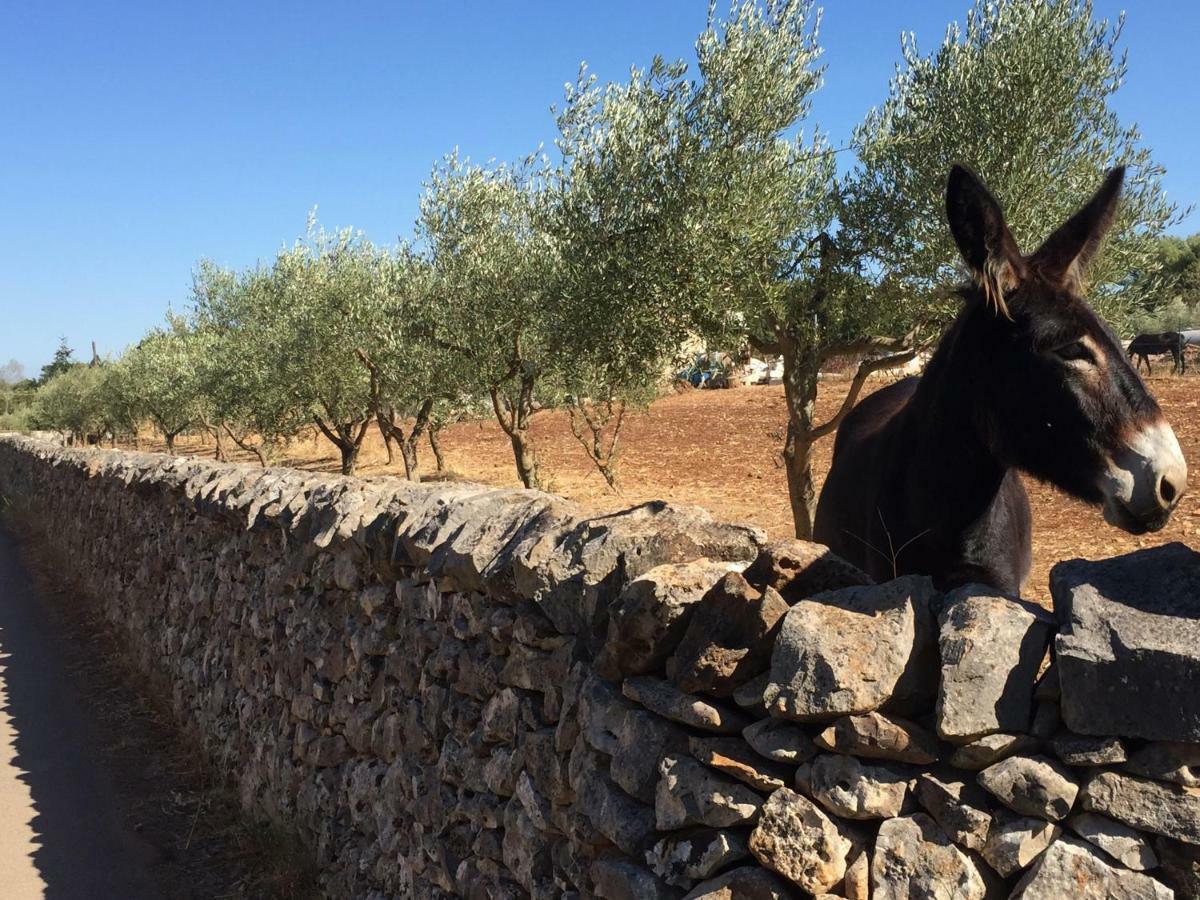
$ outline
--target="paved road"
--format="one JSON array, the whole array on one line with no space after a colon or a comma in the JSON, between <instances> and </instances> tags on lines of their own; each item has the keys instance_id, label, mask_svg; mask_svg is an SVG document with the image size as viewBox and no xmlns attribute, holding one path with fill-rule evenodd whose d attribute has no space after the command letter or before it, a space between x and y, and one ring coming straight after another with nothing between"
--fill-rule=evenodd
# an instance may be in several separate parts
<instances>
[{"instance_id":1,"label":"paved road","mask_svg":"<svg viewBox=\"0 0 1200 900\"><path fill-rule=\"evenodd\" d=\"M17 554L12 537L0 527L0 899L15 900L44 897L53 900L139 900L158 897L148 874L154 850L120 823L113 783L102 767L91 737L94 732L86 704L61 668L62 637L56 633Z\"/></svg>"}]
</instances>

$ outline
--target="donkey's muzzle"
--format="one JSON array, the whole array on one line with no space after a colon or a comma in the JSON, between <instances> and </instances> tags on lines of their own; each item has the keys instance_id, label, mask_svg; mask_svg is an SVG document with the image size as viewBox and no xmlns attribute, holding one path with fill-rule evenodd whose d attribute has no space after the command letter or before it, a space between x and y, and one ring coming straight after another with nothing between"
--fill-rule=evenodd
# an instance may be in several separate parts
<instances>
[{"instance_id":1,"label":"donkey's muzzle","mask_svg":"<svg viewBox=\"0 0 1200 900\"><path fill-rule=\"evenodd\" d=\"M1123 449L1111 458L1102 485L1104 496L1104 517L1109 523L1133 534L1140 534L1159 530L1165 525L1187 487L1187 466L1173 431L1165 421L1160 420L1145 428Z\"/></svg>"}]
</instances>

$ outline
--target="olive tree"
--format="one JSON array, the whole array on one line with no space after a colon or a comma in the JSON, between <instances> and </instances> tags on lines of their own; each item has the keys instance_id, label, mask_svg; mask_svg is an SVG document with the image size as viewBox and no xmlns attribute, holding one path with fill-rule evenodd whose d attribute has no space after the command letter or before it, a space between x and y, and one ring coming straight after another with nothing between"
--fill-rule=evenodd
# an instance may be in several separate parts
<instances>
[{"instance_id":1,"label":"olive tree","mask_svg":"<svg viewBox=\"0 0 1200 900\"><path fill-rule=\"evenodd\" d=\"M944 321L956 311L957 298L950 289L960 277L959 256L944 218L945 177L952 162L963 162L975 169L1005 205L1005 219L1021 247L1031 252L1094 191L1109 168L1122 163L1128 170L1118 215L1104 247L1088 269L1094 305L1117 324L1164 291L1158 236L1179 214L1163 192L1159 167L1134 125L1122 123L1110 103L1126 77L1126 57L1118 47L1123 21L1095 20L1090 0L976 0L963 25L951 25L939 47L923 56L911 35L902 36L902 60L884 103L869 113L852 138L859 162L847 186L847 250L868 254L873 265L889 272L913 301L908 314Z\"/></svg>"},{"instance_id":2,"label":"olive tree","mask_svg":"<svg viewBox=\"0 0 1200 900\"><path fill-rule=\"evenodd\" d=\"M546 177L545 168L532 158L521 165L479 166L452 154L432 174L421 199L418 236L429 257L430 274L428 339L459 361L464 393L488 398L498 422L511 443L518 476L526 488L540 486L538 457L530 435L531 418L537 409L554 401L556 387L546 320L553 303L554 250L551 238L539 225L538 209Z\"/></svg>"},{"instance_id":3,"label":"olive tree","mask_svg":"<svg viewBox=\"0 0 1200 900\"><path fill-rule=\"evenodd\" d=\"M198 423L201 413L200 405L202 397L199 367L202 348L196 333L181 316L169 316L167 324L150 332L121 359L123 384L129 401L148 418L163 436L168 453L174 453L178 436Z\"/></svg>"},{"instance_id":4,"label":"olive tree","mask_svg":"<svg viewBox=\"0 0 1200 900\"><path fill-rule=\"evenodd\" d=\"M280 252L253 297L242 339L251 341L242 350L255 355L251 377L258 383L258 370L284 394L276 396L281 416L292 410L314 425L339 450L342 474L353 475L367 430L374 419L370 375L358 356L363 334L369 331L384 300L385 280L380 270L387 265L388 254L351 230L328 233L311 222L307 238Z\"/></svg>"},{"instance_id":5,"label":"olive tree","mask_svg":"<svg viewBox=\"0 0 1200 900\"><path fill-rule=\"evenodd\" d=\"M691 289L691 270L679 248L686 240L680 167L670 164L683 122L681 112L688 88L684 66L656 59L647 70L633 69L628 81L600 87L584 68L567 91L562 108L556 112L562 161L545 205L545 222L555 242L554 303L547 322L573 435L611 488L616 489L621 430L628 410L650 401L690 332L691 320L683 300Z\"/></svg>"},{"instance_id":6,"label":"olive tree","mask_svg":"<svg viewBox=\"0 0 1200 900\"><path fill-rule=\"evenodd\" d=\"M201 389L213 423L239 448L255 456L263 467L276 455L282 442L309 421L293 389L274 371L274 356L266 351L278 337L272 301L276 289L271 270L261 266L237 273L202 260L193 276L193 295L195 327L206 336L206 351L200 365Z\"/></svg>"},{"instance_id":7,"label":"olive tree","mask_svg":"<svg viewBox=\"0 0 1200 900\"><path fill-rule=\"evenodd\" d=\"M465 377L463 357L442 347L434 338L435 325L430 316L431 291L434 283L430 262L404 245L381 266L382 302L362 336L357 353L370 375L371 405L392 462L392 446L399 448L407 479L420 480L418 445L428 432L437 446L431 428L445 416L443 410L458 398L459 384Z\"/></svg>"},{"instance_id":8,"label":"olive tree","mask_svg":"<svg viewBox=\"0 0 1200 900\"><path fill-rule=\"evenodd\" d=\"M35 396L32 420L37 427L58 431L74 443L82 443L88 435L97 434L104 426L103 385L106 370L102 367L76 365L52 375L38 390Z\"/></svg>"}]
</instances>

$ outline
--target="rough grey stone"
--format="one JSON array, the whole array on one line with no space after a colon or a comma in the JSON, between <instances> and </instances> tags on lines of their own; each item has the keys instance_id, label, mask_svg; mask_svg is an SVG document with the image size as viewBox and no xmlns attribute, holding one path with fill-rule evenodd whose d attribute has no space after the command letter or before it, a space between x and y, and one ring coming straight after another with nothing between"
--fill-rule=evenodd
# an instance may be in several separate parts
<instances>
[{"instance_id":1,"label":"rough grey stone","mask_svg":"<svg viewBox=\"0 0 1200 900\"><path fill-rule=\"evenodd\" d=\"M737 710L683 693L667 681L649 676L630 677L623 682L622 691L625 696L664 718L705 731L728 734L740 732L749 722L746 716Z\"/></svg>"},{"instance_id":2,"label":"rough grey stone","mask_svg":"<svg viewBox=\"0 0 1200 900\"><path fill-rule=\"evenodd\" d=\"M672 833L661 839L646 854L646 861L655 873L669 884L688 889L696 882L709 878L716 872L731 863L746 858L749 854L745 838L732 831L701 828Z\"/></svg>"},{"instance_id":3,"label":"rough grey stone","mask_svg":"<svg viewBox=\"0 0 1200 900\"><path fill-rule=\"evenodd\" d=\"M777 623L788 610L788 605L773 588L768 587L760 591L752 587L740 573L730 571L708 591L696 606L682 640L667 663L667 673L676 686L688 693L702 692L724 697L732 695L735 689L765 671L768 666Z\"/></svg>"},{"instance_id":4,"label":"rough grey stone","mask_svg":"<svg viewBox=\"0 0 1200 900\"><path fill-rule=\"evenodd\" d=\"M1187 787L1200 787L1200 746L1175 742L1151 742L1135 750L1129 757L1124 769L1133 774L1162 781L1168 781Z\"/></svg>"},{"instance_id":5,"label":"rough grey stone","mask_svg":"<svg viewBox=\"0 0 1200 900\"><path fill-rule=\"evenodd\" d=\"M935 681L937 666L931 605L935 595L930 580L923 577L907 576L885 584L847 588L800 601L784 616L771 659L771 682L764 696L771 714L800 721L826 721L842 716L869 712L887 706L902 712L907 708L924 705Z\"/></svg>"},{"instance_id":6,"label":"rough grey stone","mask_svg":"<svg viewBox=\"0 0 1200 900\"><path fill-rule=\"evenodd\" d=\"M750 851L762 865L777 872L810 893L825 893L844 878L848 857L853 845L836 824L808 799L787 788L781 788L772 794L763 808L762 815L749 840Z\"/></svg>"},{"instance_id":7,"label":"rough grey stone","mask_svg":"<svg viewBox=\"0 0 1200 900\"><path fill-rule=\"evenodd\" d=\"M762 758L741 737L703 737L691 736L688 742L691 755L702 763L734 778L760 791L769 792L789 784L793 774L788 767Z\"/></svg>"},{"instance_id":8,"label":"rough grey stone","mask_svg":"<svg viewBox=\"0 0 1200 900\"><path fill-rule=\"evenodd\" d=\"M595 889L595 896L601 900L677 900L683 892L667 885L646 868L626 858L618 857L604 857L593 861L590 872Z\"/></svg>"},{"instance_id":9,"label":"rough grey stone","mask_svg":"<svg viewBox=\"0 0 1200 900\"><path fill-rule=\"evenodd\" d=\"M938 756L937 739L914 723L898 717L890 717L878 712L871 712L866 714L839 718L814 738L814 744L825 749L844 754L916 764L927 764L935 762Z\"/></svg>"},{"instance_id":10,"label":"rough grey stone","mask_svg":"<svg viewBox=\"0 0 1200 900\"><path fill-rule=\"evenodd\" d=\"M764 693L770 682L769 672L764 672L737 688L732 694L732 698L738 707L758 718L765 718L769 714L764 701Z\"/></svg>"},{"instance_id":11,"label":"rough grey stone","mask_svg":"<svg viewBox=\"0 0 1200 900\"><path fill-rule=\"evenodd\" d=\"M796 895L794 890L785 882L776 875L762 868L748 866L733 869L697 886L686 896L684 900L792 900Z\"/></svg>"},{"instance_id":12,"label":"rough grey stone","mask_svg":"<svg viewBox=\"0 0 1200 900\"><path fill-rule=\"evenodd\" d=\"M1072 766L1095 766L1116 764L1126 760L1126 750L1120 738L1076 735L1068 732L1060 732L1051 740L1051 748L1056 756L1063 762Z\"/></svg>"},{"instance_id":13,"label":"rough grey stone","mask_svg":"<svg viewBox=\"0 0 1200 900\"><path fill-rule=\"evenodd\" d=\"M1030 734L1041 741L1048 741L1057 733L1061 731L1063 726L1060 704L1053 701L1039 701L1036 705L1034 716L1029 728Z\"/></svg>"},{"instance_id":14,"label":"rough grey stone","mask_svg":"<svg viewBox=\"0 0 1200 900\"><path fill-rule=\"evenodd\" d=\"M1113 772L1099 772L1086 783L1080 801L1085 810L1101 813L1135 828L1193 844L1200 844L1200 793L1171 784L1138 778Z\"/></svg>"},{"instance_id":15,"label":"rough grey stone","mask_svg":"<svg viewBox=\"0 0 1200 900\"><path fill-rule=\"evenodd\" d=\"M920 812L911 816L886 820L880 827L872 857L871 882L873 900L918 900L922 898L959 898L963 900L983 900L986 892L985 882L974 862L951 842L931 818Z\"/></svg>"},{"instance_id":16,"label":"rough grey stone","mask_svg":"<svg viewBox=\"0 0 1200 900\"><path fill-rule=\"evenodd\" d=\"M749 745L756 751L768 759L783 763L798 765L812 758L817 752L812 741L801 727L781 720L763 719L744 728L742 734Z\"/></svg>"},{"instance_id":17,"label":"rough grey stone","mask_svg":"<svg viewBox=\"0 0 1200 900\"><path fill-rule=\"evenodd\" d=\"M820 593L851 586L871 584L870 578L858 569L840 558L824 545L798 540L785 540L768 544L744 572L747 581L760 591L769 586L779 592L789 606Z\"/></svg>"},{"instance_id":18,"label":"rough grey stone","mask_svg":"<svg viewBox=\"0 0 1200 900\"><path fill-rule=\"evenodd\" d=\"M941 657L941 674L936 709L938 734L944 739L963 744L986 734L1026 730L1030 724L1035 680L1051 635L1052 622L1043 610L982 585L967 585L947 595L939 619L939 645Z\"/></svg>"},{"instance_id":19,"label":"rough grey stone","mask_svg":"<svg viewBox=\"0 0 1200 900\"><path fill-rule=\"evenodd\" d=\"M929 813L951 840L971 850L980 851L985 844L992 822L992 817L985 792L975 783L939 777L933 773L925 772L917 776L915 795L922 808Z\"/></svg>"},{"instance_id":20,"label":"rough grey stone","mask_svg":"<svg viewBox=\"0 0 1200 900\"><path fill-rule=\"evenodd\" d=\"M1011 756L1028 753L1036 749L1038 743L1036 739L1028 735L1020 734L993 734L978 739L968 744L956 747L949 760L950 764L957 768L973 771L979 771Z\"/></svg>"},{"instance_id":21,"label":"rough grey stone","mask_svg":"<svg viewBox=\"0 0 1200 900\"><path fill-rule=\"evenodd\" d=\"M810 782L812 796L829 812L850 819L886 819L899 815L907 798L911 776L896 771L885 765L866 765L852 757L836 754L821 754L812 763Z\"/></svg>"},{"instance_id":22,"label":"rough grey stone","mask_svg":"<svg viewBox=\"0 0 1200 900\"><path fill-rule=\"evenodd\" d=\"M1174 894L1159 882L1148 876L1110 866L1086 844L1064 836L1057 841L1037 859L1011 895L1011 900L1123 900L1172 900Z\"/></svg>"},{"instance_id":23,"label":"rough grey stone","mask_svg":"<svg viewBox=\"0 0 1200 900\"><path fill-rule=\"evenodd\" d=\"M690 757L678 755L671 755L661 760L660 777L655 800L655 820L659 830L670 830L692 825L704 825L716 828L723 828L751 822L756 819L763 805L763 799L748 787L741 783L718 774Z\"/></svg>"},{"instance_id":24,"label":"rough grey stone","mask_svg":"<svg viewBox=\"0 0 1200 900\"><path fill-rule=\"evenodd\" d=\"M1124 824L1094 813L1082 812L1071 816L1066 823L1073 832L1104 852L1115 861L1129 869L1143 871L1157 867L1158 860L1146 836Z\"/></svg>"},{"instance_id":25,"label":"rough grey stone","mask_svg":"<svg viewBox=\"0 0 1200 900\"><path fill-rule=\"evenodd\" d=\"M1006 816L998 819L991 829L988 839L982 849L982 857L1000 875L1007 878L1026 868L1060 836L1062 830L1058 825L1039 818Z\"/></svg>"},{"instance_id":26,"label":"rough grey stone","mask_svg":"<svg viewBox=\"0 0 1200 900\"><path fill-rule=\"evenodd\" d=\"M714 583L730 570L734 563L703 559L655 567L626 585L610 609L606 641L596 661L596 671L608 678L617 679L632 675L661 674L668 658L682 639L695 605Z\"/></svg>"},{"instance_id":27,"label":"rough grey stone","mask_svg":"<svg viewBox=\"0 0 1200 900\"><path fill-rule=\"evenodd\" d=\"M1200 846L1185 843L1162 837L1155 837L1154 845L1161 867L1156 875L1176 891L1176 896L1182 900L1200 897Z\"/></svg>"},{"instance_id":28,"label":"rough grey stone","mask_svg":"<svg viewBox=\"0 0 1200 900\"><path fill-rule=\"evenodd\" d=\"M1031 757L1019 756L1006 759L980 772L978 776L979 784L1018 814L1058 821L1069 815L1080 789L1071 774L1058 763L1045 757L1035 756Z\"/></svg>"},{"instance_id":29,"label":"rough grey stone","mask_svg":"<svg viewBox=\"0 0 1200 900\"><path fill-rule=\"evenodd\" d=\"M1079 734L1108 735L1200 743L1200 693L1193 688L1200 678L1200 554L1181 544L1174 543L1102 561L1074 560L1057 564L1051 571L1051 589L1061 628L1056 644L1056 658L1062 695L1063 718L1070 730Z\"/></svg>"}]
</instances>

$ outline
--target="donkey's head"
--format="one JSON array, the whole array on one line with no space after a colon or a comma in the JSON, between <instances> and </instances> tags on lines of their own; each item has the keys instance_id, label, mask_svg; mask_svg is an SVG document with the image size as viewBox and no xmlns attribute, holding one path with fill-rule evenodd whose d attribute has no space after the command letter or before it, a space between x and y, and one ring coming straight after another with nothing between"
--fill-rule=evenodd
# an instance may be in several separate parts
<instances>
[{"instance_id":1,"label":"donkey's head","mask_svg":"<svg viewBox=\"0 0 1200 900\"><path fill-rule=\"evenodd\" d=\"M1087 501L1103 504L1106 521L1135 534L1162 528L1186 487L1187 469L1175 435L1114 336L1083 298L1082 273L1114 218L1125 169L1111 170L1096 195L1028 257L1022 255L1006 225L1000 205L974 173L957 164L951 171L946 192L950 228L975 281L966 291L969 309L964 311L963 334L978 366L976 424L991 450L1007 465L1018 467Z\"/></svg>"}]
</instances>

